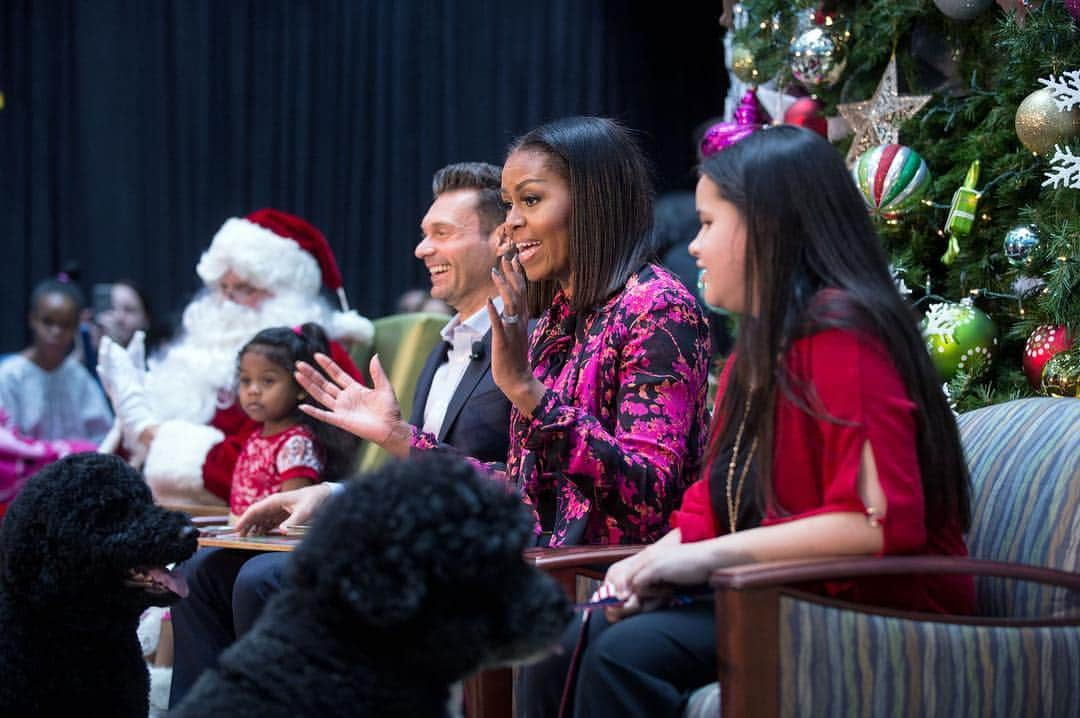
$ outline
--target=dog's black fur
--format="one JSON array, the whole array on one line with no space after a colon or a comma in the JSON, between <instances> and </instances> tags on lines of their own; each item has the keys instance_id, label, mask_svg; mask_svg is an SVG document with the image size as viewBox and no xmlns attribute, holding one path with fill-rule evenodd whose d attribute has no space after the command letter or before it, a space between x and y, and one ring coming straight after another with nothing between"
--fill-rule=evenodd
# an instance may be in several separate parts
<instances>
[{"instance_id":1,"label":"dog's black fur","mask_svg":"<svg viewBox=\"0 0 1080 718\"><path fill-rule=\"evenodd\" d=\"M385 466L377 472L354 481L319 514L316 524L292 556L282 591L270 601L253 629L223 654L218 667L203 674L171 718L252 714L261 718L363 716L423 718L446 715L449 686L479 668L536 657L555 642L570 618L569 603L555 581L524 561L521 554L533 529L532 517L517 495L455 458L437 454Z\"/></svg>"},{"instance_id":2,"label":"dog's black fur","mask_svg":"<svg viewBox=\"0 0 1080 718\"><path fill-rule=\"evenodd\" d=\"M77 715L143 718L147 715L149 679L136 631L141 611L152 605L167 605L178 597L158 584L133 580L133 570L160 566L188 558L196 549L197 533L186 516L154 506L150 490L136 472L116 456L78 453L46 467L26 483L0 524L0 716L40 716Z\"/></svg>"}]
</instances>

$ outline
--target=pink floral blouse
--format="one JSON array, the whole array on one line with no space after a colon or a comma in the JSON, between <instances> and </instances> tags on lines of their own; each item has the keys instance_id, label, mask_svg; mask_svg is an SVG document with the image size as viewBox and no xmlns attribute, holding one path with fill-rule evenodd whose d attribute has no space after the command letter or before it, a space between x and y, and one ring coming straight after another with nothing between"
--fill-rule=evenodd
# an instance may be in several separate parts
<instances>
[{"instance_id":1,"label":"pink floral blouse","mask_svg":"<svg viewBox=\"0 0 1080 718\"><path fill-rule=\"evenodd\" d=\"M568 298L560 292L540 318L530 338L530 359L534 374L548 389L531 417L512 409L510 447L506 467L485 466L512 481L538 513L543 533L538 543L550 545L647 543L658 539L697 471L707 432L706 382L710 348L706 322L693 297L678 280L659 266L647 264L630 277L624 289L593 313L572 314ZM414 430L412 441L414 449L431 449L437 446L434 436Z\"/></svg>"}]
</instances>

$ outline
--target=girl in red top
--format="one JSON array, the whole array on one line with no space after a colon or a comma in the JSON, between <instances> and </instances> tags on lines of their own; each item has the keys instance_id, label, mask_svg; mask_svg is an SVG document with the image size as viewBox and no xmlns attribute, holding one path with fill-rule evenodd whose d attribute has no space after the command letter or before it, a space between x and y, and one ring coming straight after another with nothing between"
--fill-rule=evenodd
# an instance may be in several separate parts
<instances>
[{"instance_id":1,"label":"girl in red top","mask_svg":"<svg viewBox=\"0 0 1080 718\"><path fill-rule=\"evenodd\" d=\"M894 286L884 254L857 189L837 150L811 131L783 125L751 136L704 160L695 196L701 229L689 248L703 272L705 300L741 316L736 347L723 372L703 478L689 488L665 538L633 557L612 566L606 576L610 590L627 602L592 619L576 683L574 716L677 716L691 691L715 680L715 620L711 601L652 611L674 587L703 585L715 568L752 562L845 555L920 554L966 555L962 534L969 522L969 482L956 426L910 310ZM974 607L973 583L967 576L916 576L821 585L820 592L855 601L922 611L965 613ZM569 651L525 672L522 688L526 715L555 715Z\"/></svg>"},{"instance_id":2,"label":"girl in red top","mask_svg":"<svg viewBox=\"0 0 1080 718\"><path fill-rule=\"evenodd\" d=\"M263 330L242 348L238 357L238 403L248 417L260 424L246 439L234 469L230 495L230 514L233 522L254 502L270 494L297 489L328 477L340 477L347 474L355 457L356 441L347 433L309 417L298 409L300 404L313 402L292 376L297 361L314 362L313 353L329 351L327 338L319 324L307 323L295 329L280 327Z\"/></svg>"}]
</instances>

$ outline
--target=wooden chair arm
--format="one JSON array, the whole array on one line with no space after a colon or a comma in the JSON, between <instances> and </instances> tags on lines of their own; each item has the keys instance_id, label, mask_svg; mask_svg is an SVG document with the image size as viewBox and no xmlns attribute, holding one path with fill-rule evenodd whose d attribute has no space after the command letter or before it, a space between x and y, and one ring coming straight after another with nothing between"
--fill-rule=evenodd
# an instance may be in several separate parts
<instances>
[{"instance_id":1,"label":"wooden chair arm","mask_svg":"<svg viewBox=\"0 0 1080 718\"><path fill-rule=\"evenodd\" d=\"M562 586L572 601L578 600L578 577L600 579L611 564L635 554L644 547L640 545L618 545L616 546L580 546L560 548L535 548L525 550L524 559L551 576Z\"/></svg>"},{"instance_id":2,"label":"wooden chair arm","mask_svg":"<svg viewBox=\"0 0 1080 718\"><path fill-rule=\"evenodd\" d=\"M795 560L759 563L721 569L713 572L709 583L715 588L740 590L768 588L801 582L845 579L855 577L906 574L961 574L977 576L989 576L1042 583L1080 591L1080 573L1018 563L1002 562L951 556L911 556L861 557L840 557L810 560Z\"/></svg>"},{"instance_id":3,"label":"wooden chair arm","mask_svg":"<svg viewBox=\"0 0 1080 718\"><path fill-rule=\"evenodd\" d=\"M562 548L533 548L525 550L525 560L546 571L591 567L600 565L607 566L635 554L645 547L641 545L616 545L614 546L578 546Z\"/></svg>"}]
</instances>

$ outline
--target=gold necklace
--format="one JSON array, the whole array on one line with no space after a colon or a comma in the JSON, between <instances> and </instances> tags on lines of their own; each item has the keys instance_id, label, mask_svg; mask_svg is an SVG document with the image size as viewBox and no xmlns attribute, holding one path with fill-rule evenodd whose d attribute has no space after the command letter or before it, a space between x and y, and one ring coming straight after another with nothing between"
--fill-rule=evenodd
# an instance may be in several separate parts
<instances>
[{"instance_id":1,"label":"gold necklace","mask_svg":"<svg viewBox=\"0 0 1080 718\"><path fill-rule=\"evenodd\" d=\"M736 523L741 499L742 488L758 443L757 436L753 441L748 455L740 473L738 481L733 495L733 482L739 449L750 407L748 401L736 435L733 451L729 463L726 481L726 493L730 534L737 531Z\"/></svg>"}]
</instances>

